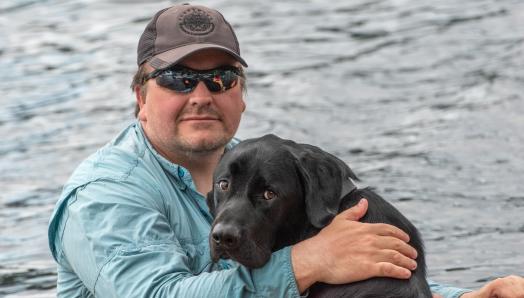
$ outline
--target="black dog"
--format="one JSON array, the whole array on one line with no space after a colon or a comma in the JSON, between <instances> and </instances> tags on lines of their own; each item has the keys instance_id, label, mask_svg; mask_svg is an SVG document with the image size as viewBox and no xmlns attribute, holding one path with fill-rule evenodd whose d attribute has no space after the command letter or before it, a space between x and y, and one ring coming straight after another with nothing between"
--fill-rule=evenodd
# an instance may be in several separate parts
<instances>
[{"instance_id":1,"label":"black dog","mask_svg":"<svg viewBox=\"0 0 524 298\"><path fill-rule=\"evenodd\" d=\"M417 230L400 212L378 195L369 189L357 189L351 179L358 180L350 168L338 158L311 145L300 144L271 135L267 135L261 138L243 141L223 156L215 171L213 190L207 195L207 203L215 218L210 236L211 257L215 262L220 258L230 258L250 268L261 267L268 261L272 252L293 244L316 234L333 219L336 214L355 205L363 196L369 203L367 214L360 221L375 223L379 222L391 224L398 227L410 235L410 243L418 252L417 267L409 280L404 280L389 278L376 278L344 285L330 285L318 283L311 288L309 297L398 298L419 298L432 297L426 280L425 263L422 240Z\"/></svg>"}]
</instances>

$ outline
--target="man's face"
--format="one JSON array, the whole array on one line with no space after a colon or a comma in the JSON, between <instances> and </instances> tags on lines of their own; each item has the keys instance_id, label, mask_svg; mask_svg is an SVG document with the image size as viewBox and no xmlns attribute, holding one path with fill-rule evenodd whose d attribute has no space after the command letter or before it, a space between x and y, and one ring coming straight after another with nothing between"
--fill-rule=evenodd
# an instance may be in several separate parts
<instances>
[{"instance_id":1,"label":"man's face","mask_svg":"<svg viewBox=\"0 0 524 298\"><path fill-rule=\"evenodd\" d=\"M213 93L209 91L203 82L199 82L195 89L189 93L180 93L157 85L155 79L149 79L147 83L147 92L144 98L137 92L140 109L138 116L149 140L158 152L172 161L180 154L203 154L220 150L229 142L236 132L245 106L242 96L241 84L239 82L232 88L220 93ZM238 62L231 56L219 50L204 50L191 55L178 64L196 70L206 70L226 65L240 66Z\"/></svg>"}]
</instances>

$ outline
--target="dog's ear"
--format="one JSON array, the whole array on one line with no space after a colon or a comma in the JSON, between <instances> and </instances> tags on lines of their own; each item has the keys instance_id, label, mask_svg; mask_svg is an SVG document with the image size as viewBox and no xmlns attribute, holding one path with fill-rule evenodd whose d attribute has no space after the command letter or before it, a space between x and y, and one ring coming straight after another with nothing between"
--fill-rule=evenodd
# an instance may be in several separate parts
<instances>
[{"instance_id":1,"label":"dog's ear","mask_svg":"<svg viewBox=\"0 0 524 298\"><path fill-rule=\"evenodd\" d=\"M311 224L317 228L322 228L328 224L339 211L339 207L342 196L342 192L348 189L347 185L350 184L350 189L355 187L349 178L359 180L350 168L340 159L314 146L303 144L297 144L293 142L285 143L297 161L297 167L303 183L305 192L305 196L306 212Z\"/></svg>"}]
</instances>

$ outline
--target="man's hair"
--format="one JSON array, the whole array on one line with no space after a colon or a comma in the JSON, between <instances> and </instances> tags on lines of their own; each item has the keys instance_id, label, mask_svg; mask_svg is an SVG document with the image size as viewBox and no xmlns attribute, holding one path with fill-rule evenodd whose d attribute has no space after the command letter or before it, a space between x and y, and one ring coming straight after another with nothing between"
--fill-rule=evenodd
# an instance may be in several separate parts
<instances>
[{"instance_id":1,"label":"man's hair","mask_svg":"<svg viewBox=\"0 0 524 298\"><path fill-rule=\"evenodd\" d=\"M142 98L145 98L147 91L146 84L146 76L148 75L148 71L146 69L146 63L144 63L139 66L137 72L134 74L130 88L131 87L132 92L135 92L135 87L140 87L140 94ZM135 110L134 112L135 118L137 117L140 110L140 105L139 107L138 101L135 106Z\"/></svg>"},{"instance_id":2,"label":"man's hair","mask_svg":"<svg viewBox=\"0 0 524 298\"><path fill-rule=\"evenodd\" d=\"M138 68L138 69L134 75L132 80L131 87L132 92L135 92L135 87L140 87L140 94L142 98L146 98L145 97L147 93L146 82L146 78L148 74L146 67L146 63L142 63ZM241 72L240 73L240 83L242 91L245 95L247 91L246 80L246 76L244 70L240 65ZM140 106L136 102L134 114L135 118L137 117L140 110Z\"/></svg>"}]
</instances>

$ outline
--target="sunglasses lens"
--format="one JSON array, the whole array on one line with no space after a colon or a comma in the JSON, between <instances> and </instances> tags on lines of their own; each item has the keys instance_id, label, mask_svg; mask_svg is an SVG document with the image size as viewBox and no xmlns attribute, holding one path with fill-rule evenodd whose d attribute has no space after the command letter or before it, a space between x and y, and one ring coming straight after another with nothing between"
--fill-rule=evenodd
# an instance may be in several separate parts
<instances>
[{"instance_id":1,"label":"sunglasses lens","mask_svg":"<svg viewBox=\"0 0 524 298\"><path fill-rule=\"evenodd\" d=\"M209 91L214 92L222 92L232 88L237 84L238 78L237 74L230 70L219 70L221 71L216 71L211 75L205 79L203 79Z\"/></svg>"},{"instance_id":2,"label":"sunglasses lens","mask_svg":"<svg viewBox=\"0 0 524 298\"><path fill-rule=\"evenodd\" d=\"M188 93L193 91L200 80L204 82L209 91L216 93L225 91L234 87L238 80L238 76L237 71L230 69L217 69L206 72L201 72L184 69L180 70L175 69L173 70L168 70L156 76L156 81L158 85L181 93Z\"/></svg>"},{"instance_id":3,"label":"sunglasses lens","mask_svg":"<svg viewBox=\"0 0 524 298\"><path fill-rule=\"evenodd\" d=\"M182 93L189 93L194 89L198 82L198 80L181 76L174 74L173 75L167 74L159 75L156 80L157 84L163 87Z\"/></svg>"},{"instance_id":4,"label":"sunglasses lens","mask_svg":"<svg viewBox=\"0 0 524 298\"><path fill-rule=\"evenodd\" d=\"M226 90L234 87L236 84L238 80L238 75L234 72L230 70L226 71L225 71L223 76L222 79L224 86L226 86Z\"/></svg>"}]
</instances>

